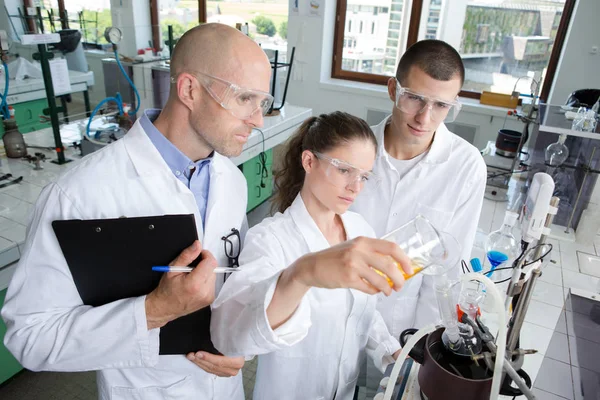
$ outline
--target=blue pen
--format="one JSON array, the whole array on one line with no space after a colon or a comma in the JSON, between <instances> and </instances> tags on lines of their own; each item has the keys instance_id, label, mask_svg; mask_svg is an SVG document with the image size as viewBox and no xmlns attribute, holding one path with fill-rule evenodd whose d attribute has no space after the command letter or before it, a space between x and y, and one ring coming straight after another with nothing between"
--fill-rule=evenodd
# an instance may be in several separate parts
<instances>
[{"instance_id":1,"label":"blue pen","mask_svg":"<svg viewBox=\"0 0 600 400\"><path fill-rule=\"evenodd\" d=\"M190 272L194 269L192 267L176 266L153 266L151 270L158 272ZM238 268L221 267L217 267L214 269L214 273L228 273L235 272L239 270Z\"/></svg>"}]
</instances>

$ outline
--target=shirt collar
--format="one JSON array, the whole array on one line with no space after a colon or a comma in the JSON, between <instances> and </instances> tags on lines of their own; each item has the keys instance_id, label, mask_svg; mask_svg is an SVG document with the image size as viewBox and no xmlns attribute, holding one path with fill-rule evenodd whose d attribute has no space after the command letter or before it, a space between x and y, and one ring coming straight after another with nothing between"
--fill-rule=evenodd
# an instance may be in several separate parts
<instances>
[{"instance_id":1,"label":"shirt collar","mask_svg":"<svg viewBox=\"0 0 600 400\"><path fill-rule=\"evenodd\" d=\"M181 174L189 178L191 169L195 167L195 173L199 173L204 164L209 164L212 159L214 152L210 154L208 158L194 162L182 152L172 143L154 126L153 121L157 118L160 113L161 109L147 109L142 114L140 121L142 127L153 144L159 152L166 163L173 173L177 176Z\"/></svg>"},{"instance_id":2,"label":"shirt collar","mask_svg":"<svg viewBox=\"0 0 600 400\"><path fill-rule=\"evenodd\" d=\"M433 141L427 153L421 162L433 164L443 163L449 159L452 147L451 133L445 125L444 123L441 123L435 133ZM378 145L378 155L383 157L389 162L389 155L385 149L384 143L385 137L385 128L391 121L391 114L375 128Z\"/></svg>"}]
</instances>

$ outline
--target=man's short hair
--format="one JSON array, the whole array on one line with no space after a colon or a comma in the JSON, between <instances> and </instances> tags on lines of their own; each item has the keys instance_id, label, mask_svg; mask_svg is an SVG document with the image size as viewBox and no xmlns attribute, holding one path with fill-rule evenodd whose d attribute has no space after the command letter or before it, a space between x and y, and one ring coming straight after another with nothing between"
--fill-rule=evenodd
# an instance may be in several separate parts
<instances>
[{"instance_id":1,"label":"man's short hair","mask_svg":"<svg viewBox=\"0 0 600 400\"><path fill-rule=\"evenodd\" d=\"M458 52L450 45L444 41L436 40L423 40L414 44L404 53L399 62L396 74L396 78L400 81L401 86L408 76L411 67L416 66L434 79L442 81L448 81L460 76L461 83L461 87L464 82L465 72L462 60Z\"/></svg>"}]
</instances>

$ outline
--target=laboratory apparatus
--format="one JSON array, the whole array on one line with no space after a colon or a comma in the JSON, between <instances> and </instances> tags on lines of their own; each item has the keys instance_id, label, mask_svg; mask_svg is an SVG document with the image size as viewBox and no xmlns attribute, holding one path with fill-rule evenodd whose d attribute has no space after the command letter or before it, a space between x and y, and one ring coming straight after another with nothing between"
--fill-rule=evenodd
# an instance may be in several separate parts
<instances>
[{"instance_id":1,"label":"laboratory apparatus","mask_svg":"<svg viewBox=\"0 0 600 400\"><path fill-rule=\"evenodd\" d=\"M400 338L403 349L394 366L388 369L381 383L376 399L480 400L497 399L500 394L510 396L525 396L529 399L537 398L531 390L532 382L527 372L523 370L524 355L536 353L534 349L522 349L519 345L520 332L532 295L535 284L552 249L551 244L544 244L558 205L558 198L551 198L553 183L547 174L540 173L535 176L527 196L527 204L520 231L521 241L521 252L512 263L512 274L505 298L500 294L499 286L484 274L475 272L464 274L459 282L451 281L448 268L438 269L439 274L431 273L441 318L441 325L430 325L419 330L409 329L403 332ZM497 315L497 336L492 333L491 324L480 310L484 297L491 297ZM414 364L411 368L405 358L410 355ZM508 222L514 224L515 216L509 215ZM457 296L454 287L461 287ZM477 267L480 262L471 262ZM505 307L508 302L513 307Z\"/></svg>"},{"instance_id":2,"label":"laboratory apparatus","mask_svg":"<svg viewBox=\"0 0 600 400\"><path fill-rule=\"evenodd\" d=\"M502 275L507 275L500 273L493 273L497 268L515 259L518 254L519 248L517 241L512 232L519 215L513 212L507 211L504 217L503 223L501 228L492 232L487 236L485 244L486 257L490 264L490 270L485 274L493 280L498 280L502 279Z\"/></svg>"},{"instance_id":3,"label":"laboratory apparatus","mask_svg":"<svg viewBox=\"0 0 600 400\"><path fill-rule=\"evenodd\" d=\"M584 107L580 107L577 112L573 121L571 129L577 131L594 132L596 128L597 124L596 117L596 113L592 109L588 109Z\"/></svg>"},{"instance_id":4,"label":"laboratory apparatus","mask_svg":"<svg viewBox=\"0 0 600 400\"><path fill-rule=\"evenodd\" d=\"M546 234L550 230L544 226L549 207L550 201L553 195L554 187L554 182L551 176L545 173L537 172L533 177L523 211L522 226L522 240L526 243L530 243L535 240L539 240L542 234Z\"/></svg>"},{"instance_id":5,"label":"laboratory apparatus","mask_svg":"<svg viewBox=\"0 0 600 400\"><path fill-rule=\"evenodd\" d=\"M82 139L81 146L82 155L86 155L122 137L128 130L131 126L130 116L135 116L139 110L140 104L140 97L136 87L133 82L124 69L119 58L118 45L122 39L123 35L120 29L116 27L108 27L105 31L105 39L112 44L115 59L119 69L133 89L136 97L135 109L131 112L129 106L123 102L121 95L117 92L114 97L108 97L102 100L95 108L92 112L87 123ZM107 115L100 116L100 121L96 122L94 118L104 105L109 102L115 102L117 107L117 113L108 111Z\"/></svg>"},{"instance_id":6,"label":"laboratory apparatus","mask_svg":"<svg viewBox=\"0 0 600 400\"><path fill-rule=\"evenodd\" d=\"M440 273L440 269L444 267L451 267L457 262L460 253L459 246L455 238L444 232L440 232L430 223L428 219L421 215L417 215L414 219L382 237L382 239L394 242L402 249L411 260L413 269L413 273L410 275L406 274L398 264L398 267L406 280L421 272L426 273L429 268L434 267L430 273ZM387 279L391 286L391 280Z\"/></svg>"},{"instance_id":7,"label":"laboratory apparatus","mask_svg":"<svg viewBox=\"0 0 600 400\"><path fill-rule=\"evenodd\" d=\"M557 142L552 143L546 147L545 152L545 163L550 167L558 167L562 165L568 159L569 155L569 151L568 147L564 144L568 135L559 135Z\"/></svg>"}]
</instances>

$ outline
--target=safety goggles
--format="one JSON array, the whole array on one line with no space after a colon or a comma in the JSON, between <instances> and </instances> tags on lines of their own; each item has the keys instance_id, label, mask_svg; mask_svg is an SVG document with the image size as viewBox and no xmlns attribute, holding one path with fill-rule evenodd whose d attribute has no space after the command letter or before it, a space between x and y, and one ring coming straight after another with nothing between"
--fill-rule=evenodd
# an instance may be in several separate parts
<instances>
[{"instance_id":1,"label":"safety goggles","mask_svg":"<svg viewBox=\"0 0 600 400\"><path fill-rule=\"evenodd\" d=\"M244 88L225 80L202 72L195 71L190 73L198 78L199 83L203 86L215 101L237 118L242 120L246 120L252 117L259 109L263 116L268 112L273 102L273 97L268 93L256 90ZM172 77L171 82L176 83L177 77Z\"/></svg>"},{"instance_id":2,"label":"safety goggles","mask_svg":"<svg viewBox=\"0 0 600 400\"><path fill-rule=\"evenodd\" d=\"M316 158L327 162L327 166L325 170L325 175L330 183L340 188L345 188L358 182L361 188L368 187L371 189L375 189L379 185L380 181L376 175L372 172L363 170L341 160L329 157L323 154L312 151Z\"/></svg>"},{"instance_id":3,"label":"safety goggles","mask_svg":"<svg viewBox=\"0 0 600 400\"><path fill-rule=\"evenodd\" d=\"M430 117L432 121L438 121L451 122L455 120L459 113L461 108L461 104L458 100L450 101L432 97L425 96L421 94L411 91L410 89L401 87L399 82L397 82L396 95L396 100L395 104L398 109L408 115L414 115L422 113L428 108L430 112Z\"/></svg>"}]
</instances>

